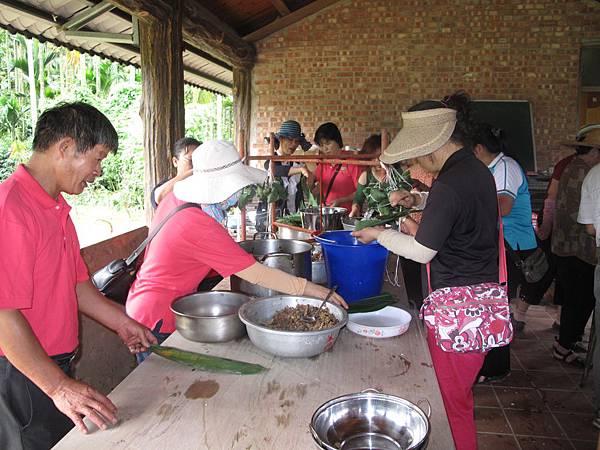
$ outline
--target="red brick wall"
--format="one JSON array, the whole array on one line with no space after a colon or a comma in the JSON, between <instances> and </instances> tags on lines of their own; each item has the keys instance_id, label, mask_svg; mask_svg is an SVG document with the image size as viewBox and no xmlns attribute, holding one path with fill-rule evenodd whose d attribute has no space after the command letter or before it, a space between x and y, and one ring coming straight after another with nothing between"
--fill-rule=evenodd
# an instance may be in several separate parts
<instances>
[{"instance_id":1,"label":"red brick wall","mask_svg":"<svg viewBox=\"0 0 600 450\"><path fill-rule=\"evenodd\" d=\"M590 0L344 0L257 43L258 59L253 72L253 104L251 142L252 152L263 151L262 137L270 131L276 131L282 120L297 119L311 140L317 126L326 121L333 121L340 126L345 144L359 146L368 135L385 127L394 136L398 129L400 111L425 98L439 98L458 89L464 89L476 99L516 99L532 101L538 166L545 169L567 151L557 143L573 136L577 129L579 50L583 39L600 39L600 3Z\"/></svg>"}]
</instances>

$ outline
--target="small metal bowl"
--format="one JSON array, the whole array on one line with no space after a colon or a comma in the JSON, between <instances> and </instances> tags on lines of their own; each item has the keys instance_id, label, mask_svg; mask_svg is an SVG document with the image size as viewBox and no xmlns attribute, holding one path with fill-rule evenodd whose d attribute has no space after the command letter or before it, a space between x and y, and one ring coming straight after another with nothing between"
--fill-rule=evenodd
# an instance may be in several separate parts
<instances>
[{"instance_id":1,"label":"small metal bowl","mask_svg":"<svg viewBox=\"0 0 600 450\"><path fill-rule=\"evenodd\" d=\"M416 405L402 398L382 393L372 388L359 393L351 394L332 399L319 407L312 416L310 427L311 434L319 448L327 450L407 450L426 449L430 431L429 417L431 412L429 404L425 399L430 411L426 414Z\"/></svg>"},{"instance_id":2,"label":"small metal bowl","mask_svg":"<svg viewBox=\"0 0 600 450\"><path fill-rule=\"evenodd\" d=\"M189 295L176 299L170 307L175 317L175 324L177 329L184 338L193 341L209 343L220 342L226 342L244 336L247 329L238 317L238 311L241 306L250 300L249 296L243 294L227 291L208 291Z\"/></svg>"},{"instance_id":3,"label":"small metal bowl","mask_svg":"<svg viewBox=\"0 0 600 450\"><path fill-rule=\"evenodd\" d=\"M335 327L317 331L289 331L275 330L262 325L273 317L276 312L287 306L294 307L299 304L307 304L317 307L321 304L322 300L309 297L280 295L272 297L255 299L243 305L239 311L240 318L246 326L249 337L253 344L262 350L273 355L285 357L308 357L315 356L328 350L334 345L340 330L347 323L348 315L342 307L329 302L325 306L339 321Z\"/></svg>"}]
</instances>

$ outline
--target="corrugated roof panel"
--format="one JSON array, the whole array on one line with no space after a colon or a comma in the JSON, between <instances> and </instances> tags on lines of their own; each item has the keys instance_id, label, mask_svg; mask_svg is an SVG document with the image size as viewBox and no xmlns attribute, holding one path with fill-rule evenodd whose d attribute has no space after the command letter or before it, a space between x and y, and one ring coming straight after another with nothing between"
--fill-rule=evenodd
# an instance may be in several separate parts
<instances>
[{"instance_id":1,"label":"corrugated roof panel","mask_svg":"<svg viewBox=\"0 0 600 450\"><path fill-rule=\"evenodd\" d=\"M57 0L23 1L17 2L13 1L7 2L0 1L0 25L12 32L18 32L60 45L99 55L126 64L140 65L139 49L131 45L107 43L88 38L67 36L59 27L79 12L94 4L81 0L63 1ZM232 71L225 68L196 54L189 50L185 50L183 54L184 70L184 79L187 83L222 94L231 95L233 78ZM108 12L90 21L83 30L116 33L131 34L132 26L130 22L119 15Z\"/></svg>"}]
</instances>

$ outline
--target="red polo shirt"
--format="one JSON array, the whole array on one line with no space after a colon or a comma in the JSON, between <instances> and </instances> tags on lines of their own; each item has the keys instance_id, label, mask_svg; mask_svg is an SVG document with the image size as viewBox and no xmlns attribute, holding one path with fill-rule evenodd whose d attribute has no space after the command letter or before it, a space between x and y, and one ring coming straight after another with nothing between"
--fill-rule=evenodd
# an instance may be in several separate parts
<instances>
[{"instance_id":1,"label":"red polo shirt","mask_svg":"<svg viewBox=\"0 0 600 450\"><path fill-rule=\"evenodd\" d=\"M147 246L143 263L130 290L126 304L127 315L153 330L160 319L164 321L159 332L172 333L175 329L174 317L169 307L176 298L195 292L199 284L212 269L225 278L249 267L256 262L253 256L244 251L229 235L225 228L199 208L191 207L177 212L170 218ZM174 208L184 203L176 198L173 193L169 193L159 204L151 226L151 230Z\"/></svg>"},{"instance_id":2,"label":"red polo shirt","mask_svg":"<svg viewBox=\"0 0 600 450\"><path fill-rule=\"evenodd\" d=\"M363 166L348 164L343 164L333 183L332 187L328 196L324 201L325 204L329 205L336 199L350 195L354 195L357 189L358 183L358 179L364 170ZM316 180L322 183L323 195L325 195L326 191L335 172L336 164L323 163L316 166L315 175ZM348 201L338 206L347 208L348 212L352 209L352 198Z\"/></svg>"},{"instance_id":3,"label":"red polo shirt","mask_svg":"<svg viewBox=\"0 0 600 450\"><path fill-rule=\"evenodd\" d=\"M70 207L60 193L57 200L50 197L21 164L12 176L0 184L0 252L0 309L19 309L29 323L35 335L49 356L73 351L78 346L78 306L75 285L89 278L88 272L81 256L77 234L69 215Z\"/></svg>"}]
</instances>

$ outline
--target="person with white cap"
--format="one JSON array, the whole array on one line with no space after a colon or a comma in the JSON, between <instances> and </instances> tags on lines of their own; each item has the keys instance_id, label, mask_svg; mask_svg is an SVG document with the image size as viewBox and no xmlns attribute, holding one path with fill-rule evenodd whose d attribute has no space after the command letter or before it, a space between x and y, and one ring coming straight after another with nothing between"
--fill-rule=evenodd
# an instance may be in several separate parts
<instances>
[{"instance_id":1,"label":"person with white cap","mask_svg":"<svg viewBox=\"0 0 600 450\"><path fill-rule=\"evenodd\" d=\"M564 170L558 186L551 243L552 253L556 255L557 272L563 296L558 340L553 344L553 358L574 365L583 365L577 342L584 333L585 327L594 308L595 301L594 292L594 273L597 260L597 253L594 237L588 234L585 226L577 222L583 182L589 171L600 162L600 140L597 129L593 128L584 133L578 133L577 140L563 144L575 148L577 154Z\"/></svg>"},{"instance_id":2,"label":"person with white cap","mask_svg":"<svg viewBox=\"0 0 600 450\"><path fill-rule=\"evenodd\" d=\"M414 237L397 231L369 228L352 233L363 242L370 242L376 239L392 252L424 264L430 263L430 290L495 282L499 280L498 227L498 212L494 179L487 167L474 157L471 147L471 123L468 113L469 98L463 93L457 93L440 101L423 101L402 114L403 127L379 159L386 164L391 164L414 157L424 169L437 175L426 200L421 221ZM436 343L437 329L428 326L428 344L454 441L457 450L473 450L477 447L472 388L485 357L485 353L444 351ZM409 206L423 201L420 196L406 192L395 196L396 200Z\"/></svg>"},{"instance_id":3,"label":"person with white cap","mask_svg":"<svg viewBox=\"0 0 600 450\"><path fill-rule=\"evenodd\" d=\"M126 305L127 314L152 330L160 343L176 329L170 306L174 299L195 292L198 285L212 269L224 277L235 275L249 282L287 294L325 298L329 290L306 280L258 263L251 254L246 253L230 236L225 228L209 214L203 211L206 205L224 211L236 205L241 190L248 185L262 183L267 175L265 171L245 165L233 144L223 141L209 141L202 144L193 154L193 175L176 183L172 193L168 194L159 205L149 230L157 226L173 209L187 202L201 204L202 208L188 208L180 210L167 221L146 248L144 259L129 293ZM330 300L347 307L342 297L334 293ZM138 361L142 361L148 354L142 354Z\"/></svg>"},{"instance_id":4,"label":"person with white cap","mask_svg":"<svg viewBox=\"0 0 600 450\"><path fill-rule=\"evenodd\" d=\"M588 173L583 182L577 222L586 226L586 231L595 238L597 251L599 258L595 267L594 282L595 307L594 334L594 340L600 335L600 164L596 164ZM600 428L600 345L594 344L593 365L593 379L595 396L595 402L596 416L593 423L596 428ZM595 124L584 127L589 135L580 141L590 144L593 143L600 149L600 124Z\"/></svg>"}]
</instances>

